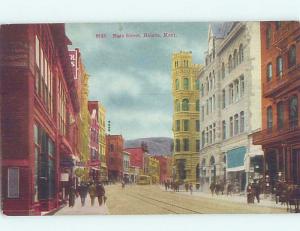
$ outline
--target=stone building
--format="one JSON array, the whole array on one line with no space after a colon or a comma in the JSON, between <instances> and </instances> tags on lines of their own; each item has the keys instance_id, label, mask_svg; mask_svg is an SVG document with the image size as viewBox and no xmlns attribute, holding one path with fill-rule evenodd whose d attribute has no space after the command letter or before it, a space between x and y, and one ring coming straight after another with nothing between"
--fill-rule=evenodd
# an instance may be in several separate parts
<instances>
[{"instance_id":1,"label":"stone building","mask_svg":"<svg viewBox=\"0 0 300 231\"><path fill-rule=\"evenodd\" d=\"M213 182L222 181L227 181L234 184L240 190L244 190L248 180L254 175L251 162L259 160L263 153L260 146L254 146L252 143L252 134L261 128L261 106L260 69L260 27L258 22L227 22L225 23L214 23L209 25L208 40L208 48L205 60L205 69L200 73L201 131L201 148L200 167L201 183L206 186Z\"/></svg>"},{"instance_id":2,"label":"stone building","mask_svg":"<svg viewBox=\"0 0 300 231\"><path fill-rule=\"evenodd\" d=\"M174 106L173 121L174 147L174 172L175 180L181 181L196 182L198 175L199 167L200 132L199 109L200 104L199 101L199 81L197 77L202 67L200 64L193 64L192 59L192 52L180 52L178 53L174 53L172 57L172 90Z\"/></svg>"}]
</instances>

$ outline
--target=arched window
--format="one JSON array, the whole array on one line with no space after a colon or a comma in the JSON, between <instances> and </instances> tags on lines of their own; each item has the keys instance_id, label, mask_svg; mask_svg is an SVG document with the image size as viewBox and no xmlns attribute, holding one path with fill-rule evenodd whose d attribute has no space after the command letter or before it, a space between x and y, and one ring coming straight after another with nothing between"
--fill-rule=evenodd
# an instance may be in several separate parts
<instances>
[{"instance_id":1,"label":"arched window","mask_svg":"<svg viewBox=\"0 0 300 231\"><path fill-rule=\"evenodd\" d=\"M184 86L184 90L189 90L189 79L188 78L184 78L184 82L183 80Z\"/></svg>"},{"instance_id":2,"label":"arched window","mask_svg":"<svg viewBox=\"0 0 300 231\"><path fill-rule=\"evenodd\" d=\"M221 69L221 74L223 80L225 77L225 66L223 61Z\"/></svg>"},{"instance_id":3,"label":"arched window","mask_svg":"<svg viewBox=\"0 0 300 231\"><path fill-rule=\"evenodd\" d=\"M183 99L182 102L182 111L189 111L189 100L187 99Z\"/></svg>"},{"instance_id":4,"label":"arched window","mask_svg":"<svg viewBox=\"0 0 300 231\"><path fill-rule=\"evenodd\" d=\"M273 117L272 106L269 106L267 109L267 127L268 129L272 129L273 125Z\"/></svg>"},{"instance_id":5,"label":"arched window","mask_svg":"<svg viewBox=\"0 0 300 231\"><path fill-rule=\"evenodd\" d=\"M228 71L231 72L232 68L232 55L230 55L228 61Z\"/></svg>"},{"instance_id":6,"label":"arched window","mask_svg":"<svg viewBox=\"0 0 300 231\"><path fill-rule=\"evenodd\" d=\"M245 120L244 115L244 111L241 111L240 114L240 131L241 133L244 132Z\"/></svg>"},{"instance_id":7,"label":"arched window","mask_svg":"<svg viewBox=\"0 0 300 231\"><path fill-rule=\"evenodd\" d=\"M179 80L177 79L175 80L176 90L180 89L179 88Z\"/></svg>"},{"instance_id":8,"label":"arched window","mask_svg":"<svg viewBox=\"0 0 300 231\"><path fill-rule=\"evenodd\" d=\"M236 49L234 50L233 59L233 67L235 68L238 64L238 54Z\"/></svg>"},{"instance_id":9,"label":"arched window","mask_svg":"<svg viewBox=\"0 0 300 231\"><path fill-rule=\"evenodd\" d=\"M240 44L239 49L239 63L242 63L244 59L244 55L243 44Z\"/></svg>"},{"instance_id":10,"label":"arched window","mask_svg":"<svg viewBox=\"0 0 300 231\"><path fill-rule=\"evenodd\" d=\"M291 128L294 128L298 126L298 99L297 95L295 95L290 99L289 104L289 123Z\"/></svg>"},{"instance_id":11,"label":"arched window","mask_svg":"<svg viewBox=\"0 0 300 231\"><path fill-rule=\"evenodd\" d=\"M176 112L180 111L180 104L179 100L176 100L175 103Z\"/></svg>"},{"instance_id":12,"label":"arched window","mask_svg":"<svg viewBox=\"0 0 300 231\"><path fill-rule=\"evenodd\" d=\"M295 65L296 65L296 47L297 46L293 45L289 48L288 55L288 66L289 68Z\"/></svg>"},{"instance_id":13,"label":"arched window","mask_svg":"<svg viewBox=\"0 0 300 231\"><path fill-rule=\"evenodd\" d=\"M281 56L278 56L276 60L276 75L279 77L277 78L281 78L283 73L283 60Z\"/></svg>"},{"instance_id":14,"label":"arched window","mask_svg":"<svg viewBox=\"0 0 300 231\"><path fill-rule=\"evenodd\" d=\"M234 135L237 135L239 131L239 116L240 115L236 114L234 116Z\"/></svg>"},{"instance_id":15,"label":"arched window","mask_svg":"<svg viewBox=\"0 0 300 231\"><path fill-rule=\"evenodd\" d=\"M271 81L272 79L272 63L269 63L267 66L267 81Z\"/></svg>"}]
</instances>

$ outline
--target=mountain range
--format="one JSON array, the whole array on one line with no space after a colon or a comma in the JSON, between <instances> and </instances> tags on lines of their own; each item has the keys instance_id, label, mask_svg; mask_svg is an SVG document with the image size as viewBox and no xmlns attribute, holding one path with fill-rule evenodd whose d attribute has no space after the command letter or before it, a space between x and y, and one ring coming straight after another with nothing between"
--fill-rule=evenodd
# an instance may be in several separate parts
<instances>
[{"instance_id":1,"label":"mountain range","mask_svg":"<svg viewBox=\"0 0 300 231\"><path fill-rule=\"evenodd\" d=\"M162 155L171 156L172 154L172 146L173 140L172 138L164 137L152 137L148 138L141 138L129 140L125 140L125 148L141 147L143 142L147 144L148 149L148 153L154 155Z\"/></svg>"}]
</instances>

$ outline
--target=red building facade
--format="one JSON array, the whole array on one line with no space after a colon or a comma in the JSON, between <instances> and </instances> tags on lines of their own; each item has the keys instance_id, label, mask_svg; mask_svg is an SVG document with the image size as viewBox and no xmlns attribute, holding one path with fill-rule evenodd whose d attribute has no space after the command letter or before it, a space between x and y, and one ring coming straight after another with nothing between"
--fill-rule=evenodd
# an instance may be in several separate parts
<instances>
[{"instance_id":1,"label":"red building facade","mask_svg":"<svg viewBox=\"0 0 300 231\"><path fill-rule=\"evenodd\" d=\"M123 151L130 153L130 166L135 168L143 170L144 166L144 151L142 147L138 147L134 148L127 148Z\"/></svg>"},{"instance_id":2,"label":"red building facade","mask_svg":"<svg viewBox=\"0 0 300 231\"><path fill-rule=\"evenodd\" d=\"M88 101L88 109L90 113L91 117L90 132L90 142L89 146L90 154L89 160L90 176L94 181L97 181L100 175L100 168L99 147L99 121L98 123L99 114L98 116L99 110L99 106L98 101Z\"/></svg>"},{"instance_id":3,"label":"red building facade","mask_svg":"<svg viewBox=\"0 0 300 231\"><path fill-rule=\"evenodd\" d=\"M158 160L160 165L160 183L162 183L169 180L170 182L171 180L171 174L172 165L171 161L172 161L171 157L165 156L154 156L154 158Z\"/></svg>"},{"instance_id":4,"label":"red building facade","mask_svg":"<svg viewBox=\"0 0 300 231\"><path fill-rule=\"evenodd\" d=\"M73 76L67 46L70 42L65 33L64 24L32 24L30 25L3 25L0 29L0 73L1 113L2 177L2 200L4 213L8 215L39 215L43 211L49 211L59 206L62 192L61 181L61 168L64 167L66 171L73 167L73 159L79 154L76 144L78 140L78 127L75 119L79 109L78 98L74 86ZM72 172L68 171L67 176L71 177Z\"/></svg>"},{"instance_id":5,"label":"red building facade","mask_svg":"<svg viewBox=\"0 0 300 231\"><path fill-rule=\"evenodd\" d=\"M300 184L300 106L299 108L300 95L300 26L299 22L291 22L261 22L261 54L262 108L262 131L255 134L253 140L254 144L259 144L263 147L265 163L264 167L265 176L273 185L277 179L282 179L291 184Z\"/></svg>"},{"instance_id":6,"label":"red building facade","mask_svg":"<svg viewBox=\"0 0 300 231\"><path fill-rule=\"evenodd\" d=\"M124 140L122 136L123 135L106 135L106 159L108 171L108 180L111 181L118 181L122 179L123 175L123 154Z\"/></svg>"}]
</instances>

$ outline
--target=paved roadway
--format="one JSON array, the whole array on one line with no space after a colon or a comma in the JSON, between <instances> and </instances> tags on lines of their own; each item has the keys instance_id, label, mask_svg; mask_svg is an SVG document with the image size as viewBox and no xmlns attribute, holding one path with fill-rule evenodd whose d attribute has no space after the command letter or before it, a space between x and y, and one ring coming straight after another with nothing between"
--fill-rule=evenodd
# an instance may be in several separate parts
<instances>
[{"instance_id":1,"label":"paved roadway","mask_svg":"<svg viewBox=\"0 0 300 231\"><path fill-rule=\"evenodd\" d=\"M106 194L108 199L106 204L100 207L96 202L94 206L89 205L91 204L88 196L86 204L83 208L78 198L73 208L65 207L57 212L55 215L100 215L104 214L121 215L153 214L196 214L227 213L286 213L285 208L279 208L260 206L253 204L242 203L198 196L162 190L158 185L145 186L135 185L127 185L123 190L120 184L114 185L106 186Z\"/></svg>"}]
</instances>

